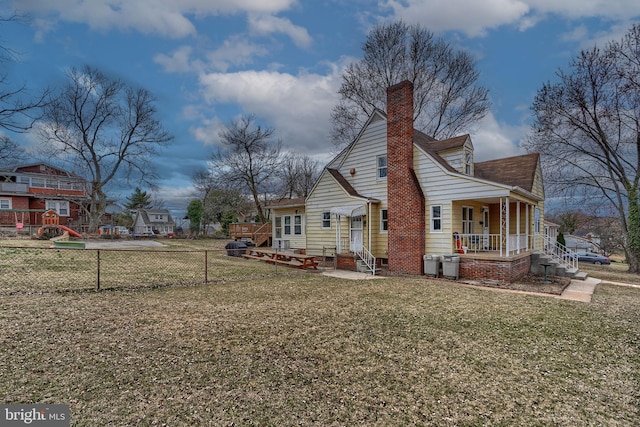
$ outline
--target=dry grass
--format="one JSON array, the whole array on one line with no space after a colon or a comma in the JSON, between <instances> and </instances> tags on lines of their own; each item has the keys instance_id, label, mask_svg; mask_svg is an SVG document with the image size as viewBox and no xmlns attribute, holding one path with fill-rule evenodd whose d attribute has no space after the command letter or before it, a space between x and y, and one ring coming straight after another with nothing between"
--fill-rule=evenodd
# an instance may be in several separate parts
<instances>
[{"instance_id":1,"label":"dry grass","mask_svg":"<svg viewBox=\"0 0 640 427\"><path fill-rule=\"evenodd\" d=\"M640 289L599 285L591 304L499 292L422 279L398 278L370 281L346 281L309 273L274 278L148 290L0 296L0 401L70 403L73 426L109 425L451 425L567 425L635 425L640 417Z\"/></svg>"}]
</instances>

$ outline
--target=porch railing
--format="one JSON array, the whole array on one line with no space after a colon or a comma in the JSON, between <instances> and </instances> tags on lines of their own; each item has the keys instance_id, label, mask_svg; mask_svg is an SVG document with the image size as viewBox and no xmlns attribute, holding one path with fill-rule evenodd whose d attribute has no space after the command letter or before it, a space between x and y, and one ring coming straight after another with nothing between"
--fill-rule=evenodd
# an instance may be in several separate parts
<instances>
[{"instance_id":1,"label":"porch railing","mask_svg":"<svg viewBox=\"0 0 640 427\"><path fill-rule=\"evenodd\" d=\"M467 252L475 253L480 252L498 252L502 256L510 256L515 255L523 251L537 249L537 241L539 236L527 235L519 235L511 234L507 236L508 242L499 234L458 234L459 241L454 241L456 250L466 249Z\"/></svg>"}]
</instances>

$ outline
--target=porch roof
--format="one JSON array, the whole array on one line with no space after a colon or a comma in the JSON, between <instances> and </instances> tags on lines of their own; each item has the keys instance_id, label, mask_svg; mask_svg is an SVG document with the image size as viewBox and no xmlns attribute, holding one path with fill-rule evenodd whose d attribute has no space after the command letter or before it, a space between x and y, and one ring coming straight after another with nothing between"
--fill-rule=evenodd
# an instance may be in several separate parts
<instances>
[{"instance_id":1,"label":"porch roof","mask_svg":"<svg viewBox=\"0 0 640 427\"><path fill-rule=\"evenodd\" d=\"M361 204L351 204L339 206L334 207L330 209L330 213L333 214L350 217L366 215L366 209L364 204L360 203Z\"/></svg>"},{"instance_id":2,"label":"porch roof","mask_svg":"<svg viewBox=\"0 0 640 427\"><path fill-rule=\"evenodd\" d=\"M359 194L342 174L338 170L330 168L326 168L327 171L344 190L349 196L356 198L362 199L363 201L367 201L375 203L379 203L381 201L378 199L369 197Z\"/></svg>"}]
</instances>

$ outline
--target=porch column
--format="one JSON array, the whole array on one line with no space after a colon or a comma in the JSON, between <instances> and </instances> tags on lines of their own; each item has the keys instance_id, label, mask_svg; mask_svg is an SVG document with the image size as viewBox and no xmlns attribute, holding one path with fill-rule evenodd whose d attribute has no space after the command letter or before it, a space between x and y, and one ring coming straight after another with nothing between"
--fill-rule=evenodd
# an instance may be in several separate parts
<instances>
[{"instance_id":1,"label":"porch column","mask_svg":"<svg viewBox=\"0 0 640 427\"><path fill-rule=\"evenodd\" d=\"M500 199L500 256L507 256L510 252L509 225L510 221L509 206L509 197L505 197Z\"/></svg>"},{"instance_id":2,"label":"porch column","mask_svg":"<svg viewBox=\"0 0 640 427\"><path fill-rule=\"evenodd\" d=\"M340 253L342 253L340 233L341 223L339 214L335 214L336 224L336 255Z\"/></svg>"},{"instance_id":3,"label":"porch column","mask_svg":"<svg viewBox=\"0 0 640 427\"><path fill-rule=\"evenodd\" d=\"M368 226L368 249L371 254L372 252L372 224L371 226L372 218L372 205L370 201L367 202L368 208L367 218Z\"/></svg>"},{"instance_id":4,"label":"porch column","mask_svg":"<svg viewBox=\"0 0 640 427\"><path fill-rule=\"evenodd\" d=\"M521 202L518 200L516 203L516 250L519 255L521 247L520 238L521 226L520 219L521 215L520 214Z\"/></svg>"},{"instance_id":5,"label":"porch column","mask_svg":"<svg viewBox=\"0 0 640 427\"><path fill-rule=\"evenodd\" d=\"M527 203L525 212L526 216L525 220L526 222L526 249L528 250L532 249L532 244L530 248L530 220L529 218L530 204L528 204Z\"/></svg>"}]
</instances>

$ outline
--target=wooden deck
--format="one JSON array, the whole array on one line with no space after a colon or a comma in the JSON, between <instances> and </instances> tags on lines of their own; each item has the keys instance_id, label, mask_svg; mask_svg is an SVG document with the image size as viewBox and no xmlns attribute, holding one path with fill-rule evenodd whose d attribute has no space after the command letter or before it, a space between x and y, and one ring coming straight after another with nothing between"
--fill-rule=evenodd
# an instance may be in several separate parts
<instances>
[{"instance_id":1,"label":"wooden deck","mask_svg":"<svg viewBox=\"0 0 640 427\"><path fill-rule=\"evenodd\" d=\"M235 240L249 239L258 247L269 246L271 245L272 231L271 222L267 223L235 223L229 224L229 233L231 238Z\"/></svg>"}]
</instances>

